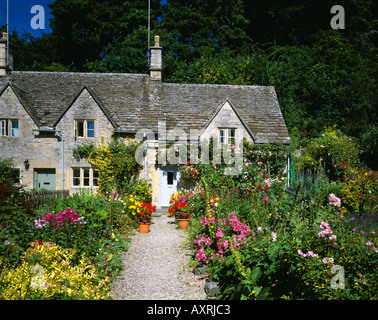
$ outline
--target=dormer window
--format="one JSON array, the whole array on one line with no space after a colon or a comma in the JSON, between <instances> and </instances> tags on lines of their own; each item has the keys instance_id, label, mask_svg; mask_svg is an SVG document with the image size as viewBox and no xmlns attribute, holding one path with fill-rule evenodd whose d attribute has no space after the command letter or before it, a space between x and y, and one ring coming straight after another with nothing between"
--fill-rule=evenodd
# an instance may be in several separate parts
<instances>
[{"instance_id":1,"label":"dormer window","mask_svg":"<svg viewBox=\"0 0 378 320\"><path fill-rule=\"evenodd\" d=\"M19 135L19 121L15 119L0 119L0 136L3 137L18 137Z\"/></svg>"},{"instance_id":2,"label":"dormer window","mask_svg":"<svg viewBox=\"0 0 378 320\"><path fill-rule=\"evenodd\" d=\"M235 133L236 129L230 128L222 128L220 129L219 130L219 139L220 143L228 144L232 145L231 144L235 142Z\"/></svg>"},{"instance_id":3,"label":"dormer window","mask_svg":"<svg viewBox=\"0 0 378 320\"><path fill-rule=\"evenodd\" d=\"M94 138L95 136L95 124L94 120L75 120L75 137L78 138Z\"/></svg>"}]
</instances>

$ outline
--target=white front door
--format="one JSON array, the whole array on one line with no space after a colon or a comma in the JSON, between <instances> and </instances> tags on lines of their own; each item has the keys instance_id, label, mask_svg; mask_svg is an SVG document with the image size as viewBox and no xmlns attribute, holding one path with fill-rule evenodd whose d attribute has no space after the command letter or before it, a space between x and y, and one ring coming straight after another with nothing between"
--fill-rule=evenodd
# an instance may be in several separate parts
<instances>
[{"instance_id":1,"label":"white front door","mask_svg":"<svg viewBox=\"0 0 378 320\"><path fill-rule=\"evenodd\" d=\"M165 207L169 206L170 197L173 193L178 191L179 187L179 183L180 173L177 167L160 167L159 174L160 195L159 204L161 207Z\"/></svg>"}]
</instances>

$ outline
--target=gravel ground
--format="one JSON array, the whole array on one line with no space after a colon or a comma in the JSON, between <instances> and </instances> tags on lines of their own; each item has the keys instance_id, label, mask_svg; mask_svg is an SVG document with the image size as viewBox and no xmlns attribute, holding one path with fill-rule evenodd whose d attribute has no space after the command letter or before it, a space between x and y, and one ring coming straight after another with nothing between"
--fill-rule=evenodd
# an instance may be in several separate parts
<instances>
[{"instance_id":1,"label":"gravel ground","mask_svg":"<svg viewBox=\"0 0 378 320\"><path fill-rule=\"evenodd\" d=\"M164 215L153 217L149 233L143 234L138 232L131 237L131 243L130 247L123 257L125 267L121 274L114 281L112 289L114 300L206 300L206 294L204 291L205 279L194 275L188 266L190 255L190 251L187 247L186 239L187 231L175 229L174 219Z\"/></svg>"}]
</instances>

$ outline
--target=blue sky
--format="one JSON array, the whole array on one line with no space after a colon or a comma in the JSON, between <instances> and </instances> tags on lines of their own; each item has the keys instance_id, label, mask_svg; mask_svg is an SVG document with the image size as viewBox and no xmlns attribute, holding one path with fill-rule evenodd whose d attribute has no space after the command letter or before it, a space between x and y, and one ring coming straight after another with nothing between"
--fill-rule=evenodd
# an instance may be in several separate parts
<instances>
[{"instance_id":1,"label":"blue sky","mask_svg":"<svg viewBox=\"0 0 378 320\"><path fill-rule=\"evenodd\" d=\"M15 28L21 36L25 32L31 32L34 37L39 37L44 33L49 33L52 31L49 27L49 20L51 17L50 10L47 5L51 2L54 2L54 0L8 0L9 4L9 29L11 33ZM40 5L44 8L45 18L45 29L34 29L31 24L31 19L38 13L31 13L31 8L36 5ZM7 17L7 0L0 0L0 26L6 25ZM161 4L165 4L168 0L161 0ZM146 0L146 4L148 3Z\"/></svg>"},{"instance_id":2,"label":"blue sky","mask_svg":"<svg viewBox=\"0 0 378 320\"><path fill-rule=\"evenodd\" d=\"M47 7L48 3L54 1L46 0L9 0L9 29L11 33L15 27L20 35L24 33L24 31L31 32L33 36L38 37L43 34L40 32L48 33L51 31L49 28L50 9ZM31 22L32 18L39 12L31 13L31 10L34 5L39 5L43 7L44 11L45 23L45 29L33 29ZM7 13L7 0L0 0L0 26L6 25Z\"/></svg>"}]
</instances>

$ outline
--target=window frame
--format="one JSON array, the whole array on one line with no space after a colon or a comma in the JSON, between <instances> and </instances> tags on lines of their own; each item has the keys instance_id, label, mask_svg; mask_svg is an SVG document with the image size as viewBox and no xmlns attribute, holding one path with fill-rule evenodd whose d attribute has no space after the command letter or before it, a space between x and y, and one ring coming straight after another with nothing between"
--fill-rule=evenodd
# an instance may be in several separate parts
<instances>
[{"instance_id":1,"label":"window frame","mask_svg":"<svg viewBox=\"0 0 378 320\"><path fill-rule=\"evenodd\" d=\"M84 167L74 166L72 167L71 168L71 186L74 188L97 188L98 186L98 173L91 167ZM79 175L75 175L75 171L79 173ZM86 170L88 173L88 175L86 175ZM78 184L75 183L78 181Z\"/></svg>"},{"instance_id":2,"label":"window frame","mask_svg":"<svg viewBox=\"0 0 378 320\"><path fill-rule=\"evenodd\" d=\"M0 121L0 137L9 137L16 138L20 136L20 127L19 123L20 123L19 119L9 118L1 118ZM17 123L17 128L14 127L14 123ZM14 134L14 130L17 129L17 134Z\"/></svg>"},{"instance_id":3,"label":"window frame","mask_svg":"<svg viewBox=\"0 0 378 320\"><path fill-rule=\"evenodd\" d=\"M94 139L95 137L95 130L96 126L95 124L95 120L85 119L75 119L74 122L74 137L77 138L83 138ZM89 128L88 126L89 122L91 124L93 124L93 128ZM93 132L93 136L90 136L89 132ZM82 127L79 127L80 123ZM78 135L81 133L82 133L82 135Z\"/></svg>"},{"instance_id":4,"label":"window frame","mask_svg":"<svg viewBox=\"0 0 378 320\"><path fill-rule=\"evenodd\" d=\"M221 144L225 144L226 143L230 145L232 144L232 140L236 141L236 132L237 128L218 128L218 139Z\"/></svg>"}]
</instances>

